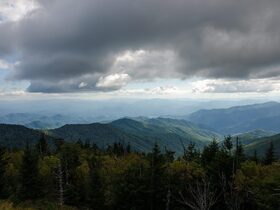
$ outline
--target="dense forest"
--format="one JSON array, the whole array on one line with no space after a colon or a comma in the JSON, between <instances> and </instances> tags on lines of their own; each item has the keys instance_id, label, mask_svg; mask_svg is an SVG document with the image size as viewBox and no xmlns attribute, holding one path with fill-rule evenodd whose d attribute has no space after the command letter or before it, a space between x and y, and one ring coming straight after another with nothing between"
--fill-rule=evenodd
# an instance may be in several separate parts
<instances>
[{"instance_id":1,"label":"dense forest","mask_svg":"<svg viewBox=\"0 0 280 210\"><path fill-rule=\"evenodd\" d=\"M273 142L267 150L264 157L260 158L257 153L249 157L245 155L242 145L237 138L225 137L222 145L214 140L200 151L196 147L194 143L182 146L184 153L179 156L175 152L162 148L155 144L151 152L146 153L136 152L130 144L115 143L102 150L97 145L79 141L71 143L56 139L54 145L50 145L43 134L37 144L33 147L27 143L24 149L8 149L1 147L0 152L0 209L92 209L96 210L109 209L128 209L139 210L143 209L160 210L179 210L183 209L200 210L217 209L242 210L277 210L280 206L280 163L275 156Z\"/></svg>"}]
</instances>

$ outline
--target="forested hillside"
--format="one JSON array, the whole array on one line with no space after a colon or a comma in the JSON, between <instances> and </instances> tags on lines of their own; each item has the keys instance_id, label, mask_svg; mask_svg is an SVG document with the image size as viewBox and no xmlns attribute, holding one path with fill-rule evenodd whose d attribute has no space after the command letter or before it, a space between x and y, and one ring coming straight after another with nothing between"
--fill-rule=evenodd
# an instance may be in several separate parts
<instances>
[{"instance_id":1,"label":"forested hillside","mask_svg":"<svg viewBox=\"0 0 280 210\"><path fill-rule=\"evenodd\" d=\"M279 158L280 158L280 134L279 134L268 137L265 137L256 139L247 145L245 147L247 153L251 155L255 152L260 155L263 156L265 155L265 151L271 146L271 142L273 144L275 156Z\"/></svg>"},{"instance_id":2,"label":"forested hillside","mask_svg":"<svg viewBox=\"0 0 280 210\"><path fill-rule=\"evenodd\" d=\"M23 148L28 144L33 145L37 143L40 138L42 134L42 132L24 127L25 126L16 125L12 125L0 124L0 146L4 146L8 148ZM48 137L46 138L50 139L52 138Z\"/></svg>"},{"instance_id":3,"label":"forested hillside","mask_svg":"<svg viewBox=\"0 0 280 210\"><path fill-rule=\"evenodd\" d=\"M157 142L161 148L166 148L179 153L183 153L182 144L194 142L198 148L202 148L210 142L213 138L220 139L221 135L208 129L183 120L178 120L163 118L156 118L152 119L144 118L132 119L125 118L109 123L76 124L69 124L56 129L46 130L40 131L26 128L22 126L8 125L0 125L0 144L9 148L18 147L22 148L26 143L35 144L39 139L43 132L48 139L63 139L69 142L75 142L79 140L83 142L94 143L101 148L105 148L108 145L116 142L120 142L125 145L131 144L135 150L140 151L147 152L151 150L155 142Z\"/></svg>"},{"instance_id":4,"label":"forested hillside","mask_svg":"<svg viewBox=\"0 0 280 210\"><path fill-rule=\"evenodd\" d=\"M79 141L75 143L69 143L62 141L51 150L47 140L43 137L33 147L27 146L23 149L14 151L7 150L1 146L0 151L0 209L15 210L66 209L70 210L87 209L97 210L112 209L122 209L126 210L135 209L143 210L148 209L160 210L165 209L185 210L190 209L211 209L215 210L230 209L234 206L238 209L255 210L275 210L279 208L280 198L278 190L280 183L280 163L269 149L264 158L256 156L245 156L243 146L229 137L220 145L214 140L200 152L196 150L193 144L184 145L184 153L177 158L171 150L161 150L156 143L150 152L146 153L133 152L133 148L129 145L124 145L117 143L108 146L104 149L99 148L94 144L83 143Z\"/></svg>"}]
</instances>

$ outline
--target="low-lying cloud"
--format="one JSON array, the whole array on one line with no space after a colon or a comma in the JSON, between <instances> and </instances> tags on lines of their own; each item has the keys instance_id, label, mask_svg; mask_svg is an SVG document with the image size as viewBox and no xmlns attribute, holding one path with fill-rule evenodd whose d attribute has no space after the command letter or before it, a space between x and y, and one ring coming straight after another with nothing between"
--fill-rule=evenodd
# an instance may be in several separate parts
<instances>
[{"instance_id":1,"label":"low-lying cloud","mask_svg":"<svg viewBox=\"0 0 280 210\"><path fill-rule=\"evenodd\" d=\"M250 80L234 80L230 81L222 80L209 80L199 81L195 84L194 82L193 92L198 93L265 93L279 91L280 89L280 80L257 79L252 79Z\"/></svg>"}]
</instances>

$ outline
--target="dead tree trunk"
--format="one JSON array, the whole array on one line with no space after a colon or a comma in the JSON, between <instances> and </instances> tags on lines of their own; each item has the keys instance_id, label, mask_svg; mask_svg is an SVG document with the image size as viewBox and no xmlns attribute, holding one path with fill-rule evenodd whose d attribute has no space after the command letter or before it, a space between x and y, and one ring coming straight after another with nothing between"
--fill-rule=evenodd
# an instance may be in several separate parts
<instances>
[{"instance_id":1,"label":"dead tree trunk","mask_svg":"<svg viewBox=\"0 0 280 210\"><path fill-rule=\"evenodd\" d=\"M199 182L197 181L194 185L189 185L187 189L186 188L187 196L184 196L183 193L180 193L180 197L179 202L188 208L190 208L193 210L207 210L211 209L212 206L214 206L218 199L216 192L211 190L210 186L210 182L204 178Z\"/></svg>"},{"instance_id":2,"label":"dead tree trunk","mask_svg":"<svg viewBox=\"0 0 280 210\"><path fill-rule=\"evenodd\" d=\"M58 187L59 185L58 192L59 195L58 196L59 204L61 207L64 203L64 195L63 180L63 173L60 159L59 161L57 171Z\"/></svg>"}]
</instances>

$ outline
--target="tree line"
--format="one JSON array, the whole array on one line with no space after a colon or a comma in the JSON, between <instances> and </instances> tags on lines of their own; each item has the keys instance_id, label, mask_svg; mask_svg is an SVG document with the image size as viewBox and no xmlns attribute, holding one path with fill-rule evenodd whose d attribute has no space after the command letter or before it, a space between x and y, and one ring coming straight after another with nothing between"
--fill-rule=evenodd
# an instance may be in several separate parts
<instances>
[{"instance_id":1,"label":"tree line","mask_svg":"<svg viewBox=\"0 0 280 210\"><path fill-rule=\"evenodd\" d=\"M105 209L132 210L148 209L153 210L181 210L185 209L196 210L222 209L237 210L279 210L280 197L279 193L280 183L280 163L275 156L272 142L263 159L255 153L252 157L247 157L244 153L243 147L238 138L234 139L229 136L220 145L215 139L200 151L196 148L194 142L187 145L182 144L183 154L179 156L174 152L155 144L151 152L145 153L134 151L130 144L126 145L119 143L108 145L106 149L99 149L97 145L79 141L72 143L68 143L57 139L54 144L49 144L43 134L36 146L26 145L25 149L12 151L0 147L0 200L9 200L16 205L25 202L47 201L60 206L71 206L77 209L86 209L101 210Z\"/></svg>"}]
</instances>

